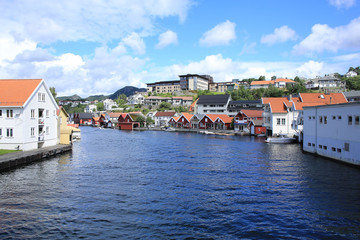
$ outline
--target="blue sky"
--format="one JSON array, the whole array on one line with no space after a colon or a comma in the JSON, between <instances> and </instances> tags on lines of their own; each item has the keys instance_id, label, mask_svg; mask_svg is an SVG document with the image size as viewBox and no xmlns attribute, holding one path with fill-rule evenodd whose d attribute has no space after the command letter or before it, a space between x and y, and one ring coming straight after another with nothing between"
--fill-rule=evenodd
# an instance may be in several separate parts
<instances>
[{"instance_id":1,"label":"blue sky","mask_svg":"<svg viewBox=\"0 0 360 240\"><path fill-rule=\"evenodd\" d=\"M269 80L272 76L292 78L296 76L307 78L337 72L344 75L350 67L360 66L360 3L355 0L279 0L275 1L261 0L228 0L224 1L208 0L117 0L99 1L95 0L79 1L71 0L53 1L5 0L0 2L1 14L0 19L0 78L44 78L48 86L55 86L59 96L77 94L83 97L98 94L110 94L125 86L145 87L148 82L179 79L177 75L191 73L212 75L216 82L247 78L263 75Z\"/></svg>"}]
</instances>

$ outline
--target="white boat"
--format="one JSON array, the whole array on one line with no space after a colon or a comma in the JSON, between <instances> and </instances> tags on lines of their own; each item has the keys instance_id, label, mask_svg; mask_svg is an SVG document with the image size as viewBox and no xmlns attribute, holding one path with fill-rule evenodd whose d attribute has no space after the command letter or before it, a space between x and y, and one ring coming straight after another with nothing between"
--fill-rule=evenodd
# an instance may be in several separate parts
<instances>
[{"instance_id":1,"label":"white boat","mask_svg":"<svg viewBox=\"0 0 360 240\"><path fill-rule=\"evenodd\" d=\"M175 129L171 127L169 127L164 130L170 132L175 132Z\"/></svg>"},{"instance_id":2,"label":"white boat","mask_svg":"<svg viewBox=\"0 0 360 240\"><path fill-rule=\"evenodd\" d=\"M265 142L270 143L291 143L295 142L296 139L292 137L289 137L285 135L281 135L278 137L268 137L265 141Z\"/></svg>"}]
</instances>

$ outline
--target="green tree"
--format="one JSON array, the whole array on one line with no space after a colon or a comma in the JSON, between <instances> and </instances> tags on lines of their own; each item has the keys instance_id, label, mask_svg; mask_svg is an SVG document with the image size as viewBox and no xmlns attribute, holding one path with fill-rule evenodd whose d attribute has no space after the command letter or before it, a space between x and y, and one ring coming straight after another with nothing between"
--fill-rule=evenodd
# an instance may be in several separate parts
<instances>
[{"instance_id":1,"label":"green tree","mask_svg":"<svg viewBox=\"0 0 360 240\"><path fill-rule=\"evenodd\" d=\"M345 77L346 87L348 90L360 90L360 75L358 75L358 76L346 78Z\"/></svg>"},{"instance_id":2,"label":"green tree","mask_svg":"<svg viewBox=\"0 0 360 240\"><path fill-rule=\"evenodd\" d=\"M98 111L104 111L105 107L104 108L104 103L103 102L99 102L96 104L97 110Z\"/></svg>"},{"instance_id":3,"label":"green tree","mask_svg":"<svg viewBox=\"0 0 360 240\"><path fill-rule=\"evenodd\" d=\"M57 94L55 87L50 87L49 89L56 102L58 103Z\"/></svg>"},{"instance_id":4,"label":"green tree","mask_svg":"<svg viewBox=\"0 0 360 240\"><path fill-rule=\"evenodd\" d=\"M154 124L154 120L150 117L147 117L146 120L146 124L147 126L153 124Z\"/></svg>"},{"instance_id":5,"label":"green tree","mask_svg":"<svg viewBox=\"0 0 360 240\"><path fill-rule=\"evenodd\" d=\"M119 107L124 107L122 106L126 105L127 101L127 96L124 94L120 94L116 100L115 100Z\"/></svg>"},{"instance_id":6,"label":"green tree","mask_svg":"<svg viewBox=\"0 0 360 240\"><path fill-rule=\"evenodd\" d=\"M264 81L265 80L265 76L263 76L261 75L258 80L260 81Z\"/></svg>"},{"instance_id":7,"label":"green tree","mask_svg":"<svg viewBox=\"0 0 360 240\"><path fill-rule=\"evenodd\" d=\"M271 85L265 90L264 95L266 97L282 97L284 95L284 91L283 90L276 87L272 85Z\"/></svg>"},{"instance_id":8,"label":"green tree","mask_svg":"<svg viewBox=\"0 0 360 240\"><path fill-rule=\"evenodd\" d=\"M137 122L139 122L141 127L144 127L145 119L143 116L137 116L135 120Z\"/></svg>"},{"instance_id":9,"label":"green tree","mask_svg":"<svg viewBox=\"0 0 360 240\"><path fill-rule=\"evenodd\" d=\"M276 80L278 78L276 76L272 76L271 79L272 80Z\"/></svg>"},{"instance_id":10,"label":"green tree","mask_svg":"<svg viewBox=\"0 0 360 240\"><path fill-rule=\"evenodd\" d=\"M165 110L170 110L171 108L171 103L165 102L161 102L158 109L161 109L162 111Z\"/></svg>"}]
</instances>

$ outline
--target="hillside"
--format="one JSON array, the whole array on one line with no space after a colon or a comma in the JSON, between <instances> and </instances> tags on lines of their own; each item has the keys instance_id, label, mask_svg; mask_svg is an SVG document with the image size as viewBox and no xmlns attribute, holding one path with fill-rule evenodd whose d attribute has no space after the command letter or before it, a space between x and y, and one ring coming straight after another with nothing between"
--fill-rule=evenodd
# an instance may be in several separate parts
<instances>
[{"instance_id":1,"label":"hillside","mask_svg":"<svg viewBox=\"0 0 360 240\"><path fill-rule=\"evenodd\" d=\"M60 101L79 101L83 99L79 96L75 94L75 95L70 96L66 96L58 97L56 98Z\"/></svg>"},{"instance_id":2,"label":"hillside","mask_svg":"<svg viewBox=\"0 0 360 240\"><path fill-rule=\"evenodd\" d=\"M131 86L127 86L123 88L110 95L109 98L114 100L118 98L119 95L124 94L128 97L129 96L133 95L136 92L146 92L146 89L144 88L139 88Z\"/></svg>"}]
</instances>

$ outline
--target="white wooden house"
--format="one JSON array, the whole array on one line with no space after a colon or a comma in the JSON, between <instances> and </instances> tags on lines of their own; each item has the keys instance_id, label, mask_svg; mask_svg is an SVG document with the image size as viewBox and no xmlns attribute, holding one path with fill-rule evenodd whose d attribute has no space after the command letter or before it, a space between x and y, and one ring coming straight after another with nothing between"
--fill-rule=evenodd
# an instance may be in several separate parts
<instances>
[{"instance_id":1,"label":"white wooden house","mask_svg":"<svg viewBox=\"0 0 360 240\"><path fill-rule=\"evenodd\" d=\"M0 81L0 149L10 149L29 150L56 145L58 142L58 124L56 112L59 108L51 93L45 83L43 79L5 79Z\"/></svg>"}]
</instances>

